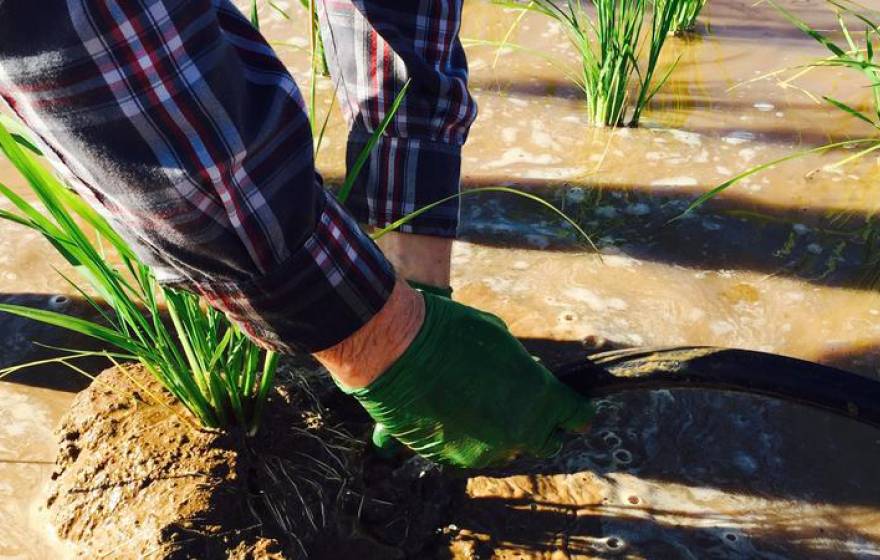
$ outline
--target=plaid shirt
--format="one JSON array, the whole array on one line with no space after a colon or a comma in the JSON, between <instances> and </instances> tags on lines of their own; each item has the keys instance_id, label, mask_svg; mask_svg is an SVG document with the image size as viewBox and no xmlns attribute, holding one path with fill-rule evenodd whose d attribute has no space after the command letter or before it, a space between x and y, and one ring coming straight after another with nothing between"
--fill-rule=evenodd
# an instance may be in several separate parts
<instances>
[{"instance_id":1,"label":"plaid shirt","mask_svg":"<svg viewBox=\"0 0 880 560\"><path fill-rule=\"evenodd\" d=\"M352 162L408 77L414 84L400 112L364 168L351 198L352 218L324 188L314 168L312 139L303 101L294 81L263 38L228 0L27 0L0 0L0 97L35 133L49 159L70 185L112 221L164 283L198 291L263 344L282 351L325 349L352 334L382 307L394 284L394 271L355 220L382 226L429 202L458 191L461 147L476 111L466 89L466 64L457 36L461 0L351 1L328 0L321 6L328 56L351 127L349 158ZM425 215L407 229L418 234L454 235L459 207L453 202Z\"/></svg>"}]
</instances>

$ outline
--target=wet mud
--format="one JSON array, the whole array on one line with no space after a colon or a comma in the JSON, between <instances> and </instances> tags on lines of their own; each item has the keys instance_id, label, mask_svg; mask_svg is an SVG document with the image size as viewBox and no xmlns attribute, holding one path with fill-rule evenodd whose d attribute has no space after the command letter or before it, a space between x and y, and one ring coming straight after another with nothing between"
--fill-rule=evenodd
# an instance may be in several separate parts
<instances>
[{"instance_id":1,"label":"wet mud","mask_svg":"<svg viewBox=\"0 0 880 560\"><path fill-rule=\"evenodd\" d=\"M60 451L49 488L48 513L75 558L321 558L358 557L368 559L411 558L545 558L550 559L639 558L866 558L880 553L880 483L871 474L880 466L880 441L875 428L793 404L750 396L687 389L631 392L598 400L598 415L590 434L572 437L558 457L546 461L522 460L501 470L464 473L440 469L417 458L379 459L364 444L370 424L354 402L334 391L327 379L309 370L287 370L269 406L263 435L246 442L232 434L193 430L177 414L181 407L160 405L129 380L133 378L164 400L170 398L139 368L106 371L89 389L79 394L58 429Z\"/></svg>"},{"instance_id":2,"label":"wet mud","mask_svg":"<svg viewBox=\"0 0 880 560\"><path fill-rule=\"evenodd\" d=\"M76 396L56 433L59 449L45 504L50 520L74 558L155 559L217 558L250 559L297 558L317 549L316 538L330 539L341 547L348 543L369 558L383 558L382 546L342 533L341 504L355 500L347 486L354 461L364 446L339 427L314 394L318 388L302 376L279 386L267 405L264 432L251 439L236 431L222 432L196 429L184 409L140 366L105 370L89 388ZM326 378L320 386L325 391L332 386Z\"/></svg>"},{"instance_id":3,"label":"wet mud","mask_svg":"<svg viewBox=\"0 0 880 560\"><path fill-rule=\"evenodd\" d=\"M761 350L815 361L873 377L880 377L880 258L875 241L880 188L877 160L869 159L832 171L821 169L851 154L847 151L811 156L772 169L730 189L689 217L670 223L695 197L747 167L800 150L873 133L866 125L804 94L829 95L859 106L867 100L865 84L837 70L814 71L790 84L781 79L749 81L777 69L805 63L826 53L766 6L743 0L713 0L706 8L695 38L670 40L665 59L680 63L637 129L588 130L579 93L547 60L520 49L503 49L495 65L496 48L481 43L502 39L518 15L482 1L466 2L463 30L480 114L464 153L464 188L507 185L539 194L575 218L602 250L599 257L555 217L508 195L472 195L463 199L461 240L454 247L453 281L457 299L498 314L550 364L581 355L585 338L592 349L700 344ZM551 464L520 464L506 471L451 478L414 464L391 466L366 462L365 488L374 495L349 511L363 521L352 529L406 557L511 558L870 558L878 555L880 495L876 482L879 432L824 413L760 398L678 390L609 397L591 435L576 440ZM75 375L50 368L0 385L0 558L56 558L70 549L53 541L41 505L57 447L52 431L83 382ZM54 268L70 272L46 242L4 221L0 225L0 299L86 313ZM307 31L298 2L278 2L294 16L289 21L263 8L263 30L303 86L308 74ZM29 340L68 346L62 334L3 315L0 319L0 364L6 366L44 355ZM560 28L530 14L508 39L566 62L570 54ZM346 127L334 112L317 162L328 184L341 183ZM833 17L820 0L790 0L782 3L822 30L835 27ZM328 79L317 82L319 116L328 109L333 89ZM22 180L1 160L0 181L24 193ZM407 514L395 518L381 501Z\"/></svg>"}]
</instances>

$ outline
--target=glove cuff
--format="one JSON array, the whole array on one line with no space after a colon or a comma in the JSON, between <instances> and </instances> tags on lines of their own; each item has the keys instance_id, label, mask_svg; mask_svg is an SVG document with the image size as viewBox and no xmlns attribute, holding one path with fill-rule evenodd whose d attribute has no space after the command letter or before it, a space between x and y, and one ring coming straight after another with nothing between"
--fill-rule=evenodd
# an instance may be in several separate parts
<instances>
[{"instance_id":1,"label":"glove cuff","mask_svg":"<svg viewBox=\"0 0 880 560\"><path fill-rule=\"evenodd\" d=\"M430 340L430 335L433 330L431 326L434 307L433 298L438 297L429 292L420 292L423 298L425 307L425 316L421 327L413 340L405 351L390 367L367 386L362 388L350 388L334 378L334 381L341 391L358 399L363 404L365 400L369 400L378 393L382 393L387 389L395 385L397 380L402 376L413 356L418 356L423 350L426 340Z\"/></svg>"}]
</instances>

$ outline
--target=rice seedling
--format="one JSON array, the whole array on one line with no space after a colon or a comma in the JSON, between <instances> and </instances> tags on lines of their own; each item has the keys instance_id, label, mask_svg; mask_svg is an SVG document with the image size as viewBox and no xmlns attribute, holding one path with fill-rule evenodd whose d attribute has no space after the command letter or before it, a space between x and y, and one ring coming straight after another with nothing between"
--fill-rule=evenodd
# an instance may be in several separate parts
<instances>
[{"instance_id":1,"label":"rice seedling","mask_svg":"<svg viewBox=\"0 0 880 560\"><path fill-rule=\"evenodd\" d=\"M670 32L675 35L680 36L694 31L696 26L696 21L707 1L708 0L680 0L677 4Z\"/></svg>"},{"instance_id":2,"label":"rice seedling","mask_svg":"<svg viewBox=\"0 0 880 560\"><path fill-rule=\"evenodd\" d=\"M809 63L804 67L799 67L795 78L815 69L827 67L848 69L863 76L870 91L870 107L864 110L860 110L838 99L828 96L823 96L824 101L839 110L871 126L875 132L880 132L880 64L875 55L880 38L880 25L870 18L870 14L860 11L858 4L836 0L828 0L828 4L835 9L839 27L844 43L835 42L828 34L814 28L774 0L766 1L795 26L827 49L832 55ZM824 170L829 171L856 161L880 149L880 135L831 143L794 153L748 169L723 182L699 197L675 219L680 218L701 206L725 190L737 184L746 178L788 161L841 148L856 149L854 153L834 163L812 171L808 175ZM864 25L864 31L860 33L853 32L850 21L857 21ZM776 71L758 78L762 79L782 72L791 68ZM856 37L864 39L861 43Z\"/></svg>"},{"instance_id":3,"label":"rice seedling","mask_svg":"<svg viewBox=\"0 0 880 560\"><path fill-rule=\"evenodd\" d=\"M49 241L89 286L90 290L59 272L65 279L100 315L102 322L93 322L55 312L13 305L0 305L0 310L81 333L114 347L117 351L100 353L114 360L139 361L204 427L221 428L238 425L253 433L258 427L262 409L275 373L278 355L260 349L220 312L203 306L195 294L161 287L148 267L139 260L130 247L112 228L107 221L45 170L33 154L23 149L0 122L0 150L22 175L42 206L42 210L0 183L0 194L14 205L14 211L0 210L0 217L36 231ZM172 325L163 322L163 306L167 309ZM73 352L69 359L96 353ZM94 231L94 241L86 232L86 226ZM18 366L4 371L1 375L22 367ZM62 358L59 362L69 364L68 359Z\"/></svg>"},{"instance_id":4,"label":"rice seedling","mask_svg":"<svg viewBox=\"0 0 880 560\"><path fill-rule=\"evenodd\" d=\"M511 0L495 0L499 4L511 8L537 12L551 18L561 25L579 56L580 69L572 78L585 95L587 104L587 117L590 124L597 127L612 126L623 126L629 114L628 126L637 126L644 109L666 81L674 67L675 63L655 82L655 75L663 46L670 31L682 0L592 0L592 13L584 0L533 0L524 5ZM646 30L645 21L650 12L650 24Z\"/></svg>"}]
</instances>

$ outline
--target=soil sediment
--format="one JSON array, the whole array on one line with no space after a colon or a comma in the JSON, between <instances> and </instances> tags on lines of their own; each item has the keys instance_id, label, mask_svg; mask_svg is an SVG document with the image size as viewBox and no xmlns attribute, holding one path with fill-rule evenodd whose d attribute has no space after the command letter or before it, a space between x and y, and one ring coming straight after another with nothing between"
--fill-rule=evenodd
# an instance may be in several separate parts
<instances>
[{"instance_id":1,"label":"soil sediment","mask_svg":"<svg viewBox=\"0 0 880 560\"><path fill-rule=\"evenodd\" d=\"M320 534L327 537L341 526L335 518L336 503L348 478L345 470L360 443L325 422L316 403L307 403L308 390L291 391L282 386L272 397L263 434L251 440L235 432L225 433L194 429L186 414L140 366L106 370L90 388L78 395L59 429L60 449L48 499L49 514L61 537L75 543L80 558L237 558L295 558Z\"/></svg>"}]
</instances>

